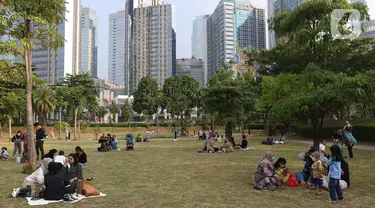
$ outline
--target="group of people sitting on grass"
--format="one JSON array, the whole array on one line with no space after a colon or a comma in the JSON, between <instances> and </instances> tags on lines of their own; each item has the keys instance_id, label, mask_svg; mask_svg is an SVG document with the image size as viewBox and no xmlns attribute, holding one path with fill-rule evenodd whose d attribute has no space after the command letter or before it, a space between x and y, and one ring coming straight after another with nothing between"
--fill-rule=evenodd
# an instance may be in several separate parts
<instances>
[{"instance_id":1,"label":"group of people sitting on grass","mask_svg":"<svg viewBox=\"0 0 375 208\"><path fill-rule=\"evenodd\" d=\"M38 169L26 178L21 188L14 189L12 195L14 197L32 197L32 199L36 199L43 198L47 200L62 200L66 203L73 203L78 201L84 197L82 197L83 181L83 168L87 167L87 156L81 147L77 146L74 153L69 154L66 158L63 151L59 151L57 155L57 149L51 149L44 157Z\"/></svg>"},{"instance_id":2,"label":"group of people sitting on grass","mask_svg":"<svg viewBox=\"0 0 375 208\"><path fill-rule=\"evenodd\" d=\"M308 188L317 190L316 195L323 195L323 188L329 190L330 198L329 202L337 202L337 200L343 200L342 190L347 189L350 185L350 178L349 165L344 159L341 149L338 145L334 145L330 147L331 155L325 155L329 158L326 163L321 160L321 152L312 147L304 155L305 166L303 170L296 173L295 176L290 172L286 166L287 162L285 158L280 158L276 160L275 152L267 151L262 159L259 161L257 169L252 178L254 188L260 190L272 190L272 191L285 184L289 185L295 183L301 185L307 185Z\"/></svg>"},{"instance_id":3,"label":"group of people sitting on grass","mask_svg":"<svg viewBox=\"0 0 375 208\"><path fill-rule=\"evenodd\" d=\"M281 144L285 144L285 137L283 133L281 133L279 140L275 140L273 137L271 133L267 136L266 140L262 141L262 144L266 145Z\"/></svg>"},{"instance_id":4,"label":"group of people sitting on grass","mask_svg":"<svg viewBox=\"0 0 375 208\"><path fill-rule=\"evenodd\" d=\"M235 148L236 149L246 150L249 149L248 146L247 136L243 135L242 140L240 144L236 144L233 136L231 139L231 140L224 138L224 142L219 148L216 144L215 146L215 139L216 138L212 137L204 142L204 146L203 149L199 150L199 152L206 152L210 153L221 152L228 152L226 153L233 152Z\"/></svg>"},{"instance_id":5,"label":"group of people sitting on grass","mask_svg":"<svg viewBox=\"0 0 375 208\"><path fill-rule=\"evenodd\" d=\"M138 134L136 138L136 142L150 142L150 134L151 136L150 132L147 132L146 136L144 138L140 135L142 134Z\"/></svg>"},{"instance_id":6,"label":"group of people sitting on grass","mask_svg":"<svg viewBox=\"0 0 375 208\"><path fill-rule=\"evenodd\" d=\"M100 152L115 151L120 151L119 145L119 141L117 139L115 135L112 135L108 133L106 137L103 133L102 135L98 141L98 143L101 145L96 149Z\"/></svg>"}]
</instances>

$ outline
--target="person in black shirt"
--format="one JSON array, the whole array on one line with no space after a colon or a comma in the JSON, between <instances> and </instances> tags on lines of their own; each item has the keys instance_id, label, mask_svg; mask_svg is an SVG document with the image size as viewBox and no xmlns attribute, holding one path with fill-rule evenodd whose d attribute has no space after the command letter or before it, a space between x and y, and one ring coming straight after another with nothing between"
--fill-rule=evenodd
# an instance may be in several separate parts
<instances>
[{"instance_id":1,"label":"person in black shirt","mask_svg":"<svg viewBox=\"0 0 375 208\"><path fill-rule=\"evenodd\" d=\"M78 146L75 148L76 156L77 156L79 165L83 166L81 167L83 168L87 167L87 156L86 154L80 146Z\"/></svg>"},{"instance_id":2,"label":"person in black shirt","mask_svg":"<svg viewBox=\"0 0 375 208\"><path fill-rule=\"evenodd\" d=\"M45 131L41 126L39 123L35 123L34 126L35 128L36 126L36 148L37 160L39 160L39 150L41 153L41 159L43 159L44 153L44 147L43 149L44 140L46 136Z\"/></svg>"},{"instance_id":3,"label":"person in black shirt","mask_svg":"<svg viewBox=\"0 0 375 208\"><path fill-rule=\"evenodd\" d=\"M243 135L241 145L240 144L241 149L247 149L248 147L248 143L247 139L245 135Z\"/></svg>"}]
</instances>

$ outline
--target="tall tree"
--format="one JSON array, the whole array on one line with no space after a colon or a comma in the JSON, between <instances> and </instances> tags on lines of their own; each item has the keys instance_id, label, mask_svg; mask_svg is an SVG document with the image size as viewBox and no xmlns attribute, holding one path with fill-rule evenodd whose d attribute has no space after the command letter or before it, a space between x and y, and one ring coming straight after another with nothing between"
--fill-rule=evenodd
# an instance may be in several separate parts
<instances>
[{"instance_id":1,"label":"tall tree","mask_svg":"<svg viewBox=\"0 0 375 208\"><path fill-rule=\"evenodd\" d=\"M197 107L199 105L199 101L201 97L200 85L198 81L191 76L185 75L183 76L171 77L166 80L163 87L163 93L164 103L166 103L166 107L173 117L176 116L180 119L180 123L182 130L186 130L186 121L190 119L191 112L193 108Z\"/></svg>"},{"instance_id":2,"label":"tall tree","mask_svg":"<svg viewBox=\"0 0 375 208\"><path fill-rule=\"evenodd\" d=\"M160 102L160 98L159 97L160 95L157 82L151 76L147 76L143 78L142 78L134 94L133 110L138 113L140 114L144 114L150 117L152 115L156 113L157 113Z\"/></svg>"},{"instance_id":3,"label":"tall tree","mask_svg":"<svg viewBox=\"0 0 375 208\"><path fill-rule=\"evenodd\" d=\"M249 88L248 81L246 77L252 77L248 74L253 72L245 72L244 74L238 73L237 76L234 76L234 71L230 69L223 68L218 70L210 80L203 96L205 112L212 114L217 113L218 115L218 119L225 122L226 130L226 137L231 140L233 128L236 126L234 125L246 120L247 113L245 111L245 106L255 102L256 96L255 92L253 87Z\"/></svg>"},{"instance_id":4,"label":"tall tree","mask_svg":"<svg viewBox=\"0 0 375 208\"><path fill-rule=\"evenodd\" d=\"M124 103L126 104L122 105L121 110L122 116L124 120L125 121L129 123L131 120L133 116L132 106L128 103Z\"/></svg>"},{"instance_id":5,"label":"tall tree","mask_svg":"<svg viewBox=\"0 0 375 208\"><path fill-rule=\"evenodd\" d=\"M357 103L364 98L365 94L372 97L370 84L355 84L365 75L372 77L373 72L367 70L375 68L375 62L370 61L364 62L375 54L374 50L368 45L373 45L375 41L368 39L342 40L336 39L331 32L330 23L334 9L357 9L361 12L363 20L368 13L368 8L362 4L350 4L345 0L318 0L305 2L290 12L278 14L270 20L270 28L275 31L277 37L282 37L285 42L268 51L262 51L256 58L260 66L262 75L279 75L275 78L263 77L262 96L258 105L268 109L273 118L283 123L288 123L298 116L309 117L314 130L314 144L318 147L320 136L320 130L326 117L329 113L346 105ZM345 14L339 23L339 29L344 34L349 33L351 28L347 28L349 21L349 14ZM350 78L345 74L356 75L355 78Z\"/></svg>"},{"instance_id":6,"label":"tall tree","mask_svg":"<svg viewBox=\"0 0 375 208\"><path fill-rule=\"evenodd\" d=\"M44 126L47 126L46 120L47 122L47 117L48 113L54 112L54 111L56 107L55 101L56 103L55 94L51 87L46 86L42 86L42 87L37 89L33 97L34 97L34 106L36 107L36 111L42 115L43 115L44 119Z\"/></svg>"},{"instance_id":7,"label":"tall tree","mask_svg":"<svg viewBox=\"0 0 375 208\"><path fill-rule=\"evenodd\" d=\"M26 98L27 110L27 126L29 138L29 167L35 170L36 164L36 160L35 145L33 139L33 126L32 93L33 80L31 52L37 42L44 47L49 47L52 49L57 49L63 45L63 38L58 32L58 25L64 21L64 14L66 9L64 0L40 0L36 1L22 0L11 0L7 1L2 1L3 6L0 7L0 34L10 38L6 41L0 41L0 54L11 54L22 57L24 61L26 69L27 85L27 94Z\"/></svg>"},{"instance_id":8,"label":"tall tree","mask_svg":"<svg viewBox=\"0 0 375 208\"><path fill-rule=\"evenodd\" d=\"M77 127L77 121L78 115L80 110L86 109L92 112L96 112L98 108L98 100L99 92L95 85L94 81L87 72L86 74L71 75L67 75L59 84L60 86L64 86L66 90L66 95L65 99L69 104L70 109L73 113L74 121L74 139L76 139Z\"/></svg>"}]
</instances>

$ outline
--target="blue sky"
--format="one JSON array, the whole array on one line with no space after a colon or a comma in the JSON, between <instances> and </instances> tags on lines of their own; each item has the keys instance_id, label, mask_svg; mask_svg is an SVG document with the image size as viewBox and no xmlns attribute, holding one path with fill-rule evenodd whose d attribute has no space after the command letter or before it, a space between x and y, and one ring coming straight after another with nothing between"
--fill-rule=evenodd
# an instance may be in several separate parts
<instances>
[{"instance_id":1,"label":"blue sky","mask_svg":"<svg viewBox=\"0 0 375 208\"><path fill-rule=\"evenodd\" d=\"M221 0L167 0L168 3L175 5L176 9L177 27L176 31L177 33L177 58L191 58L191 45L192 23L196 16L200 15L209 14L213 12L216 6ZM81 0L82 5L85 7L90 7L96 11L98 18L99 37L98 54L98 76L101 78L107 78L108 74L108 22L109 14L125 9L125 0L109 0L105 1L101 0ZM266 8L267 4L267 0L252 0L251 2L256 5ZM371 15L373 19L375 16L375 0L367 0L369 6L372 10Z\"/></svg>"}]
</instances>

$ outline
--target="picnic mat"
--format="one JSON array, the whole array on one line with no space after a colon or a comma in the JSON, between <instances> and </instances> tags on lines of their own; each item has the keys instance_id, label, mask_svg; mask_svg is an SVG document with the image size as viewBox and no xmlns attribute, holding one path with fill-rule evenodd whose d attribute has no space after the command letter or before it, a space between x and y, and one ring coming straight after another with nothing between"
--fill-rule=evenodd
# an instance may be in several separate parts
<instances>
[{"instance_id":1,"label":"picnic mat","mask_svg":"<svg viewBox=\"0 0 375 208\"><path fill-rule=\"evenodd\" d=\"M35 200L31 200L31 197L26 197L26 201L27 200L29 205L31 206L42 205L46 205L52 203L62 202L64 200L59 200L55 201L42 199ZM89 198L93 198L106 196L106 194L100 193L100 195L96 196L85 197L84 195L83 199Z\"/></svg>"}]
</instances>

